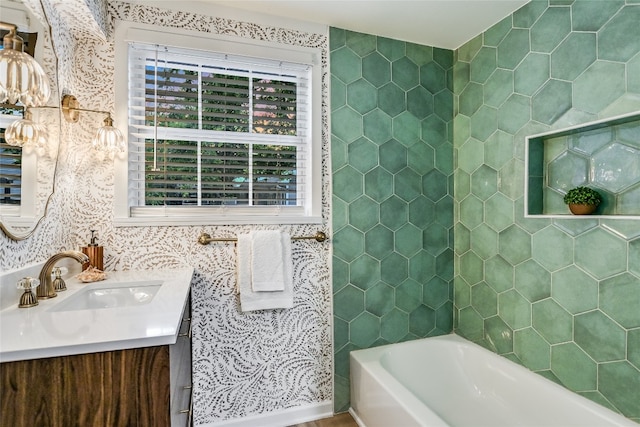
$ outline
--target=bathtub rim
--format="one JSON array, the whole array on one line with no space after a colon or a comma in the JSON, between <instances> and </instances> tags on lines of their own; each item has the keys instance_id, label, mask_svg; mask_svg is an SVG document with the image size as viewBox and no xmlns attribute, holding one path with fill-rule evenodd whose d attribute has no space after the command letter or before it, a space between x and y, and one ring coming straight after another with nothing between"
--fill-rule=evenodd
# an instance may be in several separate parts
<instances>
[{"instance_id":1,"label":"bathtub rim","mask_svg":"<svg viewBox=\"0 0 640 427\"><path fill-rule=\"evenodd\" d=\"M403 398L397 403L411 414L421 420L422 411L415 411L413 404L428 408L426 404L411 392L385 368L381 361L384 354L394 349L419 345L424 340L452 342L456 344L473 348L486 355L497 358L500 363L531 376L531 380L539 384L543 384L562 393L568 399L574 403L582 406L590 412L597 414L617 427L639 427L640 425L624 415L585 397L515 362L453 332L448 334L389 344L372 348L350 351L350 362L359 363L362 369L372 376L375 380L384 384L393 392L398 392L398 396ZM436 426L450 426L439 415L429 409L430 413L443 423L432 425ZM352 400L350 409L360 418ZM353 382L351 388L351 395L353 400ZM432 422L429 417L428 422Z\"/></svg>"}]
</instances>

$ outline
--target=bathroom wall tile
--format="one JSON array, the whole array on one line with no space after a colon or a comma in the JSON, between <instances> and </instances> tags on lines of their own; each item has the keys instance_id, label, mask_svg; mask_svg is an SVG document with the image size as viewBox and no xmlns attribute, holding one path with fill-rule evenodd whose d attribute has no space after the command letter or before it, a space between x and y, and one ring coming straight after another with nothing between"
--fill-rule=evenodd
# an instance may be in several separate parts
<instances>
[{"instance_id":1,"label":"bathroom wall tile","mask_svg":"<svg viewBox=\"0 0 640 427\"><path fill-rule=\"evenodd\" d=\"M435 94L439 92L444 88L446 83L445 79L446 75L445 70L441 66L434 62L430 62L420 67L420 84L430 92L430 93Z\"/></svg>"},{"instance_id":2,"label":"bathroom wall tile","mask_svg":"<svg viewBox=\"0 0 640 427\"><path fill-rule=\"evenodd\" d=\"M421 305L409 314L409 331L417 336L424 336L433 332L436 326L436 314L433 309L425 305Z\"/></svg>"},{"instance_id":3,"label":"bathroom wall tile","mask_svg":"<svg viewBox=\"0 0 640 427\"><path fill-rule=\"evenodd\" d=\"M399 284L408 278L408 259L395 252L394 251L381 260L381 279L388 283Z\"/></svg>"},{"instance_id":4,"label":"bathroom wall tile","mask_svg":"<svg viewBox=\"0 0 640 427\"><path fill-rule=\"evenodd\" d=\"M575 260L576 264L599 279L603 279L612 275L623 272L626 268L626 260L627 246L625 241L618 238L608 232L598 228L576 237L575 256Z\"/></svg>"},{"instance_id":5,"label":"bathroom wall tile","mask_svg":"<svg viewBox=\"0 0 640 427\"><path fill-rule=\"evenodd\" d=\"M406 96L407 100L407 111L414 115L418 119L424 119L433 113L434 107L434 103L432 94L426 88L419 86L408 91Z\"/></svg>"},{"instance_id":6,"label":"bathroom wall tile","mask_svg":"<svg viewBox=\"0 0 640 427\"><path fill-rule=\"evenodd\" d=\"M364 291L353 286L349 285L336 293L334 297L334 314L345 321L350 321L356 318L364 309Z\"/></svg>"},{"instance_id":7,"label":"bathroom wall tile","mask_svg":"<svg viewBox=\"0 0 640 427\"><path fill-rule=\"evenodd\" d=\"M532 303L551 296L551 274L533 259L530 259L525 262L520 264L515 267L515 287L528 301Z\"/></svg>"},{"instance_id":8,"label":"bathroom wall tile","mask_svg":"<svg viewBox=\"0 0 640 427\"><path fill-rule=\"evenodd\" d=\"M375 109L362 117L363 129L363 134L377 144L382 144L391 138L391 117L381 110ZM352 116L349 118L355 121L352 123L357 124L358 119Z\"/></svg>"},{"instance_id":9,"label":"bathroom wall tile","mask_svg":"<svg viewBox=\"0 0 640 427\"><path fill-rule=\"evenodd\" d=\"M531 98L513 93L498 110L498 128L511 134L516 134L530 120L531 114Z\"/></svg>"},{"instance_id":10,"label":"bathroom wall tile","mask_svg":"<svg viewBox=\"0 0 640 427\"><path fill-rule=\"evenodd\" d=\"M346 107L339 108L332 113L332 124L331 122L332 133L346 143L351 142L360 137L363 133L361 116L351 108L344 106Z\"/></svg>"},{"instance_id":11,"label":"bathroom wall tile","mask_svg":"<svg viewBox=\"0 0 640 427\"><path fill-rule=\"evenodd\" d=\"M377 52L373 52L362 59L362 75L364 79L376 87L380 87L390 82L391 78L391 64L388 59Z\"/></svg>"},{"instance_id":12,"label":"bathroom wall tile","mask_svg":"<svg viewBox=\"0 0 640 427\"><path fill-rule=\"evenodd\" d=\"M546 0L532 0L524 6L513 13L513 27L520 28L530 28L545 11L550 3Z\"/></svg>"},{"instance_id":13,"label":"bathroom wall tile","mask_svg":"<svg viewBox=\"0 0 640 427\"><path fill-rule=\"evenodd\" d=\"M531 305L515 288L502 293L498 297L498 312L500 317L513 329L520 329L525 328L531 325Z\"/></svg>"},{"instance_id":14,"label":"bathroom wall tile","mask_svg":"<svg viewBox=\"0 0 640 427\"><path fill-rule=\"evenodd\" d=\"M380 204L380 223L390 229L394 231L398 229L407 222L408 216L408 203L397 196L393 195Z\"/></svg>"},{"instance_id":15,"label":"bathroom wall tile","mask_svg":"<svg viewBox=\"0 0 640 427\"><path fill-rule=\"evenodd\" d=\"M619 12L599 30L598 41L598 57L604 60L619 61L623 62L627 61L640 52L640 47L635 43L628 43L624 41L640 38L640 29L637 24L640 20L640 5L628 5L617 11Z\"/></svg>"},{"instance_id":16,"label":"bathroom wall tile","mask_svg":"<svg viewBox=\"0 0 640 427\"><path fill-rule=\"evenodd\" d=\"M532 305L532 326L545 340L551 344L566 342L570 341L573 337L572 318L571 314L551 298L548 298L537 302Z\"/></svg>"},{"instance_id":17,"label":"bathroom wall tile","mask_svg":"<svg viewBox=\"0 0 640 427\"><path fill-rule=\"evenodd\" d=\"M574 101L573 106L578 109L583 111L595 113L607 107L614 101L623 95L625 91L625 68L624 64L598 60L591 65L587 70L574 81Z\"/></svg>"},{"instance_id":18,"label":"bathroom wall tile","mask_svg":"<svg viewBox=\"0 0 640 427\"><path fill-rule=\"evenodd\" d=\"M394 83L389 83L380 88L378 95L378 106L381 110L392 118L406 110L406 93Z\"/></svg>"},{"instance_id":19,"label":"bathroom wall tile","mask_svg":"<svg viewBox=\"0 0 640 427\"><path fill-rule=\"evenodd\" d=\"M521 94L531 96L550 78L550 56L546 54L532 52L527 55L514 71L514 91Z\"/></svg>"},{"instance_id":20,"label":"bathroom wall tile","mask_svg":"<svg viewBox=\"0 0 640 427\"><path fill-rule=\"evenodd\" d=\"M377 38L376 36L358 32L350 31L345 31L346 39L346 44L354 53L360 57L363 57L375 51L377 43Z\"/></svg>"},{"instance_id":21,"label":"bathroom wall tile","mask_svg":"<svg viewBox=\"0 0 640 427\"><path fill-rule=\"evenodd\" d=\"M634 329L629 331L628 332L628 340L627 338L628 346L628 359L630 363L640 370L640 329Z\"/></svg>"},{"instance_id":22,"label":"bathroom wall tile","mask_svg":"<svg viewBox=\"0 0 640 427\"><path fill-rule=\"evenodd\" d=\"M348 105L357 112L361 114L365 114L377 107L377 91L375 87L365 79L359 79L347 85L347 105Z\"/></svg>"},{"instance_id":23,"label":"bathroom wall tile","mask_svg":"<svg viewBox=\"0 0 640 427\"><path fill-rule=\"evenodd\" d=\"M334 249L334 254L338 257L347 262L351 262L363 253L364 247L364 238L363 233L350 226L346 226L334 233L333 239L336 246Z\"/></svg>"},{"instance_id":24,"label":"bathroom wall tile","mask_svg":"<svg viewBox=\"0 0 640 427\"><path fill-rule=\"evenodd\" d=\"M626 337L625 331L615 322L597 310L577 315L574 319L574 340L582 349L598 362L606 362L624 359L626 354L626 347L625 343ZM604 366L600 364L600 369Z\"/></svg>"},{"instance_id":25,"label":"bathroom wall tile","mask_svg":"<svg viewBox=\"0 0 640 427\"><path fill-rule=\"evenodd\" d=\"M412 169L408 167L405 167L394 176L394 193L406 202L409 202L422 194L422 182L421 176Z\"/></svg>"},{"instance_id":26,"label":"bathroom wall tile","mask_svg":"<svg viewBox=\"0 0 640 427\"><path fill-rule=\"evenodd\" d=\"M350 263L349 276L349 282L355 286L363 290L367 290L378 282L381 276L380 270L381 270L380 262L367 254L363 254Z\"/></svg>"},{"instance_id":27,"label":"bathroom wall tile","mask_svg":"<svg viewBox=\"0 0 640 427\"><path fill-rule=\"evenodd\" d=\"M392 73L394 82L400 87L405 90L410 90L419 84L419 70L417 65L407 57L404 57L397 60L392 63Z\"/></svg>"},{"instance_id":28,"label":"bathroom wall tile","mask_svg":"<svg viewBox=\"0 0 640 427\"><path fill-rule=\"evenodd\" d=\"M526 367L534 371L549 369L550 365L550 345L532 328L526 328L514 332L514 352Z\"/></svg>"},{"instance_id":29,"label":"bathroom wall tile","mask_svg":"<svg viewBox=\"0 0 640 427\"><path fill-rule=\"evenodd\" d=\"M379 338L380 321L379 317L365 311L349 323L351 342L358 347L365 348L374 343Z\"/></svg>"},{"instance_id":30,"label":"bathroom wall tile","mask_svg":"<svg viewBox=\"0 0 640 427\"><path fill-rule=\"evenodd\" d=\"M402 311L397 308L395 308L381 318L381 337L390 342L399 342L409 333L409 317L408 313Z\"/></svg>"},{"instance_id":31,"label":"bathroom wall tile","mask_svg":"<svg viewBox=\"0 0 640 427\"><path fill-rule=\"evenodd\" d=\"M483 84L493 72L496 67L496 63L497 49L490 47L482 47L477 53L474 58L470 68L470 78L472 82Z\"/></svg>"},{"instance_id":32,"label":"bathroom wall tile","mask_svg":"<svg viewBox=\"0 0 640 427\"><path fill-rule=\"evenodd\" d=\"M498 249L498 234L485 224L481 224L471 231L471 248L481 259L486 260L490 258L496 254Z\"/></svg>"},{"instance_id":33,"label":"bathroom wall tile","mask_svg":"<svg viewBox=\"0 0 640 427\"><path fill-rule=\"evenodd\" d=\"M362 174L350 166L346 166L337 171L334 176L333 189L335 195L343 200L347 202L352 202L354 201L363 194Z\"/></svg>"},{"instance_id":34,"label":"bathroom wall tile","mask_svg":"<svg viewBox=\"0 0 640 427\"><path fill-rule=\"evenodd\" d=\"M423 228L430 224L435 212L435 203L423 196L420 196L413 200L409 204L409 222L418 227Z\"/></svg>"},{"instance_id":35,"label":"bathroom wall tile","mask_svg":"<svg viewBox=\"0 0 640 427\"><path fill-rule=\"evenodd\" d=\"M513 352L513 330L498 316L494 316L485 320L484 325L484 337L485 341L489 342L492 350L499 354L509 353Z\"/></svg>"},{"instance_id":36,"label":"bathroom wall tile","mask_svg":"<svg viewBox=\"0 0 640 427\"><path fill-rule=\"evenodd\" d=\"M570 8L564 7L549 7L542 15L535 24L531 27L531 51L549 53L571 32L571 13Z\"/></svg>"},{"instance_id":37,"label":"bathroom wall tile","mask_svg":"<svg viewBox=\"0 0 640 427\"><path fill-rule=\"evenodd\" d=\"M535 94L532 100L532 119L533 119L545 124L550 124L554 122L572 107L572 85L567 82L551 79L542 88L539 92Z\"/></svg>"},{"instance_id":38,"label":"bathroom wall tile","mask_svg":"<svg viewBox=\"0 0 640 427\"><path fill-rule=\"evenodd\" d=\"M640 389L640 372L627 362L622 361L613 363L601 364L599 368L598 377L601 390L606 396L620 412L628 417L636 419L640 418L640 410L637 403L637 390Z\"/></svg>"},{"instance_id":39,"label":"bathroom wall tile","mask_svg":"<svg viewBox=\"0 0 640 427\"><path fill-rule=\"evenodd\" d=\"M377 37L377 51L384 56L387 60L392 61L399 59L404 56L409 54L412 50L408 48L407 43L401 42L403 41L382 37ZM431 59L431 51L425 48L424 50L427 51L422 54L422 58L423 57L429 58L427 60Z\"/></svg>"},{"instance_id":40,"label":"bathroom wall tile","mask_svg":"<svg viewBox=\"0 0 640 427\"><path fill-rule=\"evenodd\" d=\"M497 294L513 288L514 284L514 267L498 254L485 261L485 279L488 285L496 291Z\"/></svg>"},{"instance_id":41,"label":"bathroom wall tile","mask_svg":"<svg viewBox=\"0 0 640 427\"><path fill-rule=\"evenodd\" d=\"M484 141L497 129L497 109L484 105L477 110L477 111L471 118L471 137Z\"/></svg>"},{"instance_id":42,"label":"bathroom wall tile","mask_svg":"<svg viewBox=\"0 0 640 427\"><path fill-rule=\"evenodd\" d=\"M596 308L598 304L598 283L593 278L574 266L570 266L552 274L552 297L568 311L573 314L588 311Z\"/></svg>"},{"instance_id":43,"label":"bathroom wall tile","mask_svg":"<svg viewBox=\"0 0 640 427\"><path fill-rule=\"evenodd\" d=\"M459 112L464 115L471 116L478 110L482 104L483 98L483 86L477 83L472 82L468 84L464 90L460 93L459 102Z\"/></svg>"},{"instance_id":44,"label":"bathroom wall tile","mask_svg":"<svg viewBox=\"0 0 640 427\"><path fill-rule=\"evenodd\" d=\"M368 139L363 137L347 145L348 163L355 168L358 172L365 173L367 172L377 165L378 161L378 146Z\"/></svg>"},{"instance_id":45,"label":"bathroom wall tile","mask_svg":"<svg viewBox=\"0 0 640 427\"><path fill-rule=\"evenodd\" d=\"M497 193L492 196L484 203L486 223L493 229L498 232L503 230L513 223L514 219L514 215L513 202L501 193Z\"/></svg>"},{"instance_id":46,"label":"bathroom wall tile","mask_svg":"<svg viewBox=\"0 0 640 427\"><path fill-rule=\"evenodd\" d=\"M505 259L515 265L526 260L531 257L531 236L518 226L514 224L499 233L499 251Z\"/></svg>"},{"instance_id":47,"label":"bathroom wall tile","mask_svg":"<svg viewBox=\"0 0 640 427\"><path fill-rule=\"evenodd\" d=\"M629 92L640 93L640 53L627 63L627 89Z\"/></svg>"},{"instance_id":48,"label":"bathroom wall tile","mask_svg":"<svg viewBox=\"0 0 640 427\"><path fill-rule=\"evenodd\" d=\"M513 71L508 70L496 69L487 80L485 86L485 93L484 104L497 108L501 106L504 102L513 92Z\"/></svg>"},{"instance_id":49,"label":"bathroom wall tile","mask_svg":"<svg viewBox=\"0 0 640 427\"><path fill-rule=\"evenodd\" d=\"M423 141L418 141L408 148L408 166L414 171L421 175L430 174L434 167L435 152L434 149ZM421 181L425 181L423 177ZM444 188L446 189L446 184Z\"/></svg>"},{"instance_id":50,"label":"bathroom wall tile","mask_svg":"<svg viewBox=\"0 0 640 427\"><path fill-rule=\"evenodd\" d=\"M597 384L596 380L597 374L597 364L583 351L575 343L569 342L551 347L551 369L564 386L574 391L585 391L597 389Z\"/></svg>"},{"instance_id":51,"label":"bathroom wall tile","mask_svg":"<svg viewBox=\"0 0 640 427\"><path fill-rule=\"evenodd\" d=\"M507 35L498 46L497 51L497 63L498 67L512 70L516 68L529 51L530 40L528 30L514 28Z\"/></svg>"},{"instance_id":52,"label":"bathroom wall tile","mask_svg":"<svg viewBox=\"0 0 640 427\"><path fill-rule=\"evenodd\" d=\"M573 263L573 246L574 242L572 238L566 234L559 231L556 227L550 226L534 234L532 238L532 252L535 260L549 271L554 271L567 266Z\"/></svg>"},{"instance_id":53,"label":"bathroom wall tile","mask_svg":"<svg viewBox=\"0 0 640 427\"><path fill-rule=\"evenodd\" d=\"M395 301L394 297L395 293L393 287L386 283L382 282L379 282L369 288L366 294L365 309L369 312L379 317L381 317L392 311L395 305ZM405 332L402 336L404 336Z\"/></svg>"},{"instance_id":54,"label":"bathroom wall tile","mask_svg":"<svg viewBox=\"0 0 640 427\"><path fill-rule=\"evenodd\" d=\"M551 55L551 77L563 80L574 80L592 64L596 59L596 33L572 33L557 47Z\"/></svg>"},{"instance_id":55,"label":"bathroom wall tile","mask_svg":"<svg viewBox=\"0 0 640 427\"><path fill-rule=\"evenodd\" d=\"M413 279L407 279L395 288L395 302L397 307L406 312L410 313L422 304L422 286Z\"/></svg>"},{"instance_id":56,"label":"bathroom wall tile","mask_svg":"<svg viewBox=\"0 0 640 427\"><path fill-rule=\"evenodd\" d=\"M471 176L471 189L472 193L482 200L486 200L487 199L497 192L497 187L498 183L497 180L498 176L497 171L485 165L481 165Z\"/></svg>"},{"instance_id":57,"label":"bathroom wall tile","mask_svg":"<svg viewBox=\"0 0 640 427\"><path fill-rule=\"evenodd\" d=\"M602 27L624 4L624 0L611 0L604 2L592 2L586 1L576 2L572 8L572 23L573 31L596 31Z\"/></svg>"},{"instance_id":58,"label":"bathroom wall tile","mask_svg":"<svg viewBox=\"0 0 640 427\"><path fill-rule=\"evenodd\" d=\"M392 134L394 138L406 147L410 147L420 140L421 126L420 120L413 114L408 111L406 111L393 118L392 127ZM407 108L409 108L409 104L407 101Z\"/></svg>"},{"instance_id":59,"label":"bathroom wall tile","mask_svg":"<svg viewBox=\"0 0 640 427\"><path fill-rule=\"evenodd\" d=\"M401 228L396 231L394 236L395 244L395 249L399 254L408 258L414 255L423 248L423 243L421 230L413 224L405 223ZM446 242L442 243L446 245Z\"/></svg>"},{"instance_id":60,"label":"bathroom wall tile","mask_svg":"<svg viewBox=\"0 0 640 427\"><path fill-rule=\"evenodd\" d=\"M350 49L346 47L342 47L332 53L332 65L331 72L333 76L339 79L346 84L350 83L361 77L362 73L362 64L360 58Z\"/></svg>"},{"instance_id":61,"label":"bathroom wall tile","mask_svg":"<svg viewBox=\"0 0 640 427\"><path fill-rule=\"evenodd\" d=\"M369 254L379 260L384 259L393 249L393 232L385 226L379 224L365 234L364 246L367 254Z\"/></svg>"},{"instance_id":62,"label":"bathroom wall tile","mask_svg":"<svg viewBox=\"0 0 640 427\"><path fill-rule=\"evenodd\" d=\"M419 66L424 65L434 60L434 48L430 46L421 45L412 43L405 43L406 56ZM448 64L443 67L447 68L452 66L452 59Z\"/></svg>"},{"instance_id":63,"label":"bathroom wall tile","mask_svg":"<svg viewBox=\"0 0 640 427\"><path fill-rule=\"evenodd\" d=\"M486 31L483 35L483 44L486 46L490 46L495 47L501 42L511 29L513 20L512 16L508 16L496 24ZM464 61L473 59L471 58L465 59L459 57L459 59Z\"/></svg>"},{"instance_id":64,"label":"bathroom wall tile","mask_svg":"<svg viewBox=\"0 0 640 427\"><path fill-rule=\"evenodd\" d=\"M640 306L640 280L636 277L628 273L624 273L602 281L599 287L599 306L600 310L624 327L628 329L640 327L640 311L636 308Z\"/></svg>"},{"instance_id":65,"label":"bathroom wall tile","mask_svg":"<svg viewBox=\"0 0 640 427\"><path fill-rule=\"evenodd\" d=\"M366 173L364 177L364 188L365 194L377 202L381 202L388 198L392 194L393 188L393 175L381 167L375 167L374 169ZM334 181L336 179L334 173Z\"/></svg>"}]
</instances>

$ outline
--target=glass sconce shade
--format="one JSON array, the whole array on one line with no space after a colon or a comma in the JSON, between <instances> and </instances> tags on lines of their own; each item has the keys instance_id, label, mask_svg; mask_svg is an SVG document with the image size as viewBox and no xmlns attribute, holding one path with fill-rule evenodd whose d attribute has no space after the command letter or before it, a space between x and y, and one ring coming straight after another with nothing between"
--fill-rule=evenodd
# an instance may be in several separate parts
<instances>
[{"instance_id":1,"label":"glass sconce shade","mask_svg":"<svg viewBox=\"0 0 640 427\"><path fill-rule=\"evenodd\" d=\"M98 129L97 133L92 143L94 148L99 151L110 153L124 152L126 147L123 135L121 131L113 126L113 121L109 115L104 121L104 126Z\"/></svg>"},{"instance_id":2,"label":"glass sconce shade","mask_svg":"<svg viewBox=\"0 0 640 427\"><path fill-rule=\"evenodd\" d=\"M20 147L31 145L36 146L40 143L42 137L46 136L40 134L40 126L35 124L27 115L25 118L15 121L6 128L4 137L7 144L10 145Z\"/></svg>"},{"instance_id":3,"label":"glass sconce shade","mask_svg":"<svg viewBox=\"0 0 640 427\"><path fill-rule=\"evenodd\" d=\"M31 107L44 105L48 100L51 94L51 87L48 76L34 58L22 51L23 47L21 38L15 34L15 30L11 30L4 38L4 49L0 50L0 103L16 104L21 102L24 106Z\"/></svg>"}]
</instances>

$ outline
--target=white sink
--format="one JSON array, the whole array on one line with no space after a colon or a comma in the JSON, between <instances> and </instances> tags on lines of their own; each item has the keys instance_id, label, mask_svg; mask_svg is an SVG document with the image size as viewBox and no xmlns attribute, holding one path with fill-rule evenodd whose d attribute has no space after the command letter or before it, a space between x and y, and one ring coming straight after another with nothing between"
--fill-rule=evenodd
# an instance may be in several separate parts
<instances>
[{"instance_id":1,"label":"white sink","mask_svg":"<svg viewBox=\"0 0 640 427\"><path fill-rule=\"evenodd\" d=\"M151 302L160 288L163 282L159 280L152 281L141 281L131 282L109 283L91 285L91 287L80 291L52 307L49 311L67 311L86 310L116 308L145 305Z\"/></svg>"}]
</instances>

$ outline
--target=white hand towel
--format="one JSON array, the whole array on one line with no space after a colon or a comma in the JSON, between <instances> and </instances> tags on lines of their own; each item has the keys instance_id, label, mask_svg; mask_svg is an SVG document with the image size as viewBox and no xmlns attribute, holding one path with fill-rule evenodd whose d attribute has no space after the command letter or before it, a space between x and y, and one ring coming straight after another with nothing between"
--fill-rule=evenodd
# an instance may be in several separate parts
<instances>
[{"instance_id":1,"label":"white hand towel","mask_svg":"<svg viewBox=\"0 0 640 427\"><path fill-rule=\"evenodd\" d=\"M292 265L290 237L287 233L283 233L281 243L287 242L283 247L283 259L288 261L283 263L284 271L284 291L254 292L252 287L251 254L252 239L250 235L239 235L237 245L237 273L238 287L240 295L240 305L243 312L249 311L282 308L293 308L293 270Z\"/></svg>"},{"instance_id":2,"label":"white hand towel","mask_svg":"<svg viewBox=\"0 0 640 427\"><path fill-rule=\"evenodd\" d=\"M251 258L252 288L254 292L279 291L284 291L284 250L282 242L282 232L275 230L268 230L264 231L254 231L250 233L252 239L251 246Z\"/></svg>"}]
</instances>

